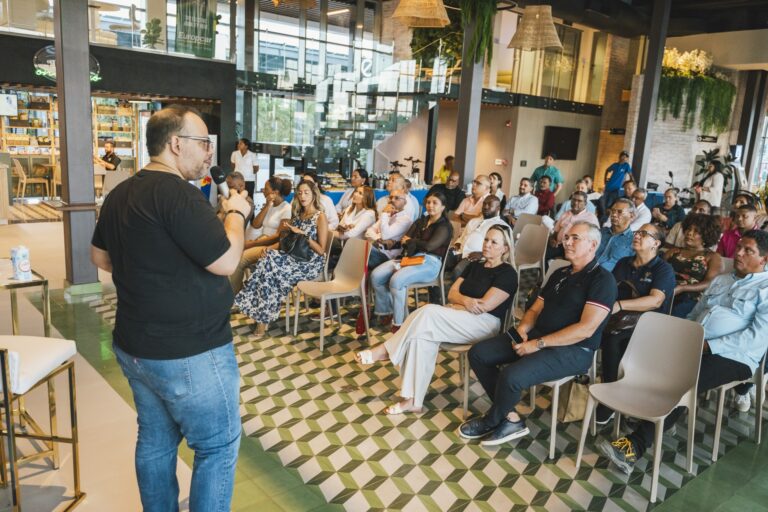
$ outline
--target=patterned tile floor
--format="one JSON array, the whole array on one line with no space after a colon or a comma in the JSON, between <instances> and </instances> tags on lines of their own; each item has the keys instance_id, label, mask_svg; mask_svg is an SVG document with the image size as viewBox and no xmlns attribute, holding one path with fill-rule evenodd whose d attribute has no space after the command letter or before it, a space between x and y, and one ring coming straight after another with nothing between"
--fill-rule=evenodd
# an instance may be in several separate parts
<instances>
[{"instance_id":1,"label":"patterned tile floor","mask_svg":"<svg viewBox=\"0 0 768 512\"><path fill-rule=\"evenodd\" d=\"M251 334L249 320L238 314L231 317L242 378L242 417L246 434L258 440L263 449L276 455L283 466L296 471L309 488L317 488L327 502L351 510L648 510L651 465L643 458L629 478L609 467L606 459L596 457L593 440L588 441L583 466L577 473L573 462L581 423L559 424L556 460L546 460L549 437L549 401L546 392L537 397L535 410L520 408L527 415L532 436L491 451L457 437L456 429L461 422L461 390L458 380L458 362L448 354L439 360L431 390L426 399L427 411L421 415L383 416L380 411L397 396L397 371L387 364L363 369L353 362L353 352L366 344L355 336L353 316L348 313L340 330L326 327L326 349L323 355L318 350L318 324L302 314L297 338L286 334L277 325L262 339ZM693 476L685 473L685 424L678 425L678 435L665 435L659 498L667 499L710 466L715 401L702 402L697 418ZM752 414L728 413L723 430L720 453L731 451L737 442L748 445L754 423ZM110 323L115 314L115 294L107 294L89 306ZM490 405L478 383L472 380L470 410L477 414ZM372 342L379 343L386 337L373 329Z\"/></svg>"}]
</instances>

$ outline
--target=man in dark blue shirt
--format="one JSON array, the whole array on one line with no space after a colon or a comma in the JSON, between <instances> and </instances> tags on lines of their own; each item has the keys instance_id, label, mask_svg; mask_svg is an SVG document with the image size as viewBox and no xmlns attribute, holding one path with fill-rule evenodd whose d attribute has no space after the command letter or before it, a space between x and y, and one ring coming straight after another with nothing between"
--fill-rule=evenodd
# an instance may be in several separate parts
<instances>
[{"instance_id":1,"label":"man in dark blue shirt","mask_svg":"<svg viewBox=\"0 0 768 512\"><path fill-rule=\"evenodd\" d=\"M637 312L654 311L665 314L670 312L675 286L675 274L672 266L657 255L663 242L663 232L659 226L652 224L644 224L633 236L632 248L636 254L619 260L612 272L618 287L617 301L613 304L611 317L602 337L602 382L613 382L617 381L619 363L625 352L634 329L633 321L639 316L631 314ZM606 424L614 415L613 411L601 405L597 408L597 424Z\"/></svg>"},{"instance_id":2,"label":"man in dark blue shirt","mask_svg":"<svg viewBox=\"0 0 768 512\"><path fill-rule=\"evenodd\" d=\"M474 345L469 353L470 364L493 404L490 410L483 416L474 418L461 425L458 434L467 439L482 439L482 446L495 446L527 435L530 431L515 409L523 391L543 382L586 373L592 364L594 352L599 346L601 334L616 296L616 284L610 273L598 264L595 255L600 239L598 227L586 222L576 222L570 227L563 240L565 256L572 264L554 272L532 306L528 309L519 325L507 332Z\"/></svg>"}]
</instances>

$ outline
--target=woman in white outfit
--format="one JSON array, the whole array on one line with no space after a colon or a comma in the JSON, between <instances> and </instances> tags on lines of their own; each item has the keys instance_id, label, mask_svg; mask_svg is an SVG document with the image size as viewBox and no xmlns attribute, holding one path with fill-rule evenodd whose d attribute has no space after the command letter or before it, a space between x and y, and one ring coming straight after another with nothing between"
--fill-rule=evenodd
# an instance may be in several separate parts
<instances>
[{"instance_id":1,"label":"woman in white outfit","mask_svg":"<svg viewBox=\"0 0 768 512\"><path fill-rule=\"evenodd\" d=\"M406 320L400 329L388 340L370 350L364 350L356 354L357 361L364 365L388 359L399 368L402 380L401 401L385 409L385 413L390 415L422 411L424 398L433 376L440 343L474 343L497 334L517 289L517 275L512 265L514 251L509 229L503 225L493 225L486 233L483 245L483 259L470 264L452 286L448 295L448 306L430 304L415 310Z\"/></svg>"},{"instance_id":2,"label":"woman in white outfit","mask_svg":"<svg viewBox=\"0 0 768 512\"><path fill-rule=\"evenodd\" d=\"M336 238L340 240L346 240L352 238L358 238L363 239L367 229L375 223L377 215L375 208L375 196L373 191L370 187L364 186L358 186L352 195L350 204L343 212L336 230Z\"/></svg>"}]
</instances>

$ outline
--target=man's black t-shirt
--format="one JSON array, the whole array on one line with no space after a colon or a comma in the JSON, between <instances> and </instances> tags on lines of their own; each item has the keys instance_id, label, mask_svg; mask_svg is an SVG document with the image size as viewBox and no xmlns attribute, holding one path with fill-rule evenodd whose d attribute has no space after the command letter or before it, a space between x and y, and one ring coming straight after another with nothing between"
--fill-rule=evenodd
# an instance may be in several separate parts
<instances>
[{"instance_id":1,"label":"man's black t-shirt","mask_svg":"<svg viewBox=\"0 0 768 512\"><path fill-rule=\"evenodd\" d=\"M225 253L230 246L222 224L217 218L214 210L197 188L175 175L166 172L143 170L117 186L105 199L92 241L95 247L108 251L113 267L112 277L117 290L118 302L113 338L116 344L127 353L136 357L150 359L176 359L192 356L231 342L232 336L229 319L233 296L227 277L211 274L205 268Z\"/></svg>"},{"instance_id":2,"label":"man's black t-shirt","mask_svg":"<svg viewBox=\"0 0 768 512\"><path fill-rule=\"evenodd\" d=\"M585 305L589 304L604 308L609 314L616 300L617 286L612 274L598 264L595 258L579 272L573 273L571 265L554 271L537 299L544 301L543 309L538 316L534 327L528 337L532 339L552 333L579 322ZM607 316L591 337L580 341L576 345L595 350L599 347L602 333L610 315Z\"/></svg>"},{"instance_id":3,"label":"man's black t-shirt","mask_svg":"<svg viewBox=\"0 0 768 512\"><path fill-rule=\"evenodd\" d=\"M105 154L102 158L102 160L115 166L115 168L111 170L116 170L120 167L121 160L114 152L112 153L105 153Z\"/></svg>"},{"instance_id":4,"label":"man's black t-shirt","mask_svg":"<svg viewBox=\"0 0 768 512\"><path fill-rule=\"evenodd\" d=\"M670 312L676 284L675 272L671 265L658 256L654 257L648 264L636 268L633 264L635 257L629 256L619 260L611 273L617 282L628 281L634 285L640 297L648 296L653 289L661 291L665 296L664 303L654 311L665 314ZM624 285L618 288L617 300L625 300L632 299L631 290Z\"/></svg>"},{"instance_id":5,"label":"man's black t-shirt","mask_svg":"<svg viewBox=\"0 0 768 512\"><path fill-rule=\"evenodd\" d=\"M488 312L503 321L507 310L513 297L517 289L517 273L511 265L504 263L492 268L486 268L482 262L472 262L465 269L461 276L463 280L459 289L460 293L469 297L478 299L483 297L488 290L493 287L505 292L510 296L492 311Z\"/></svg>"}]
</instances>

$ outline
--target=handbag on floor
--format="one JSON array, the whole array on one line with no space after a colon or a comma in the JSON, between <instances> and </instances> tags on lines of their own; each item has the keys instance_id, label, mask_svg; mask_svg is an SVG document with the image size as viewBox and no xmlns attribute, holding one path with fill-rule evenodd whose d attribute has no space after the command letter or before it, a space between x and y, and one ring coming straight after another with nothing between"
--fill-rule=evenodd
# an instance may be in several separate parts
<instances>
[{"instance_id":1,"label":"handbag on floor","mask_svg":"<svg viewBox=\"0 0 768 512\"><path fill-rule=\"evenodd\" d=\"M575 378L564 384L560 388L560 394L557 415L560 422L565 423L583 420L585 415L587 402L589 394L588 388L589 382L588 376L584 375Z\"/></svg>"}]
</instances>

